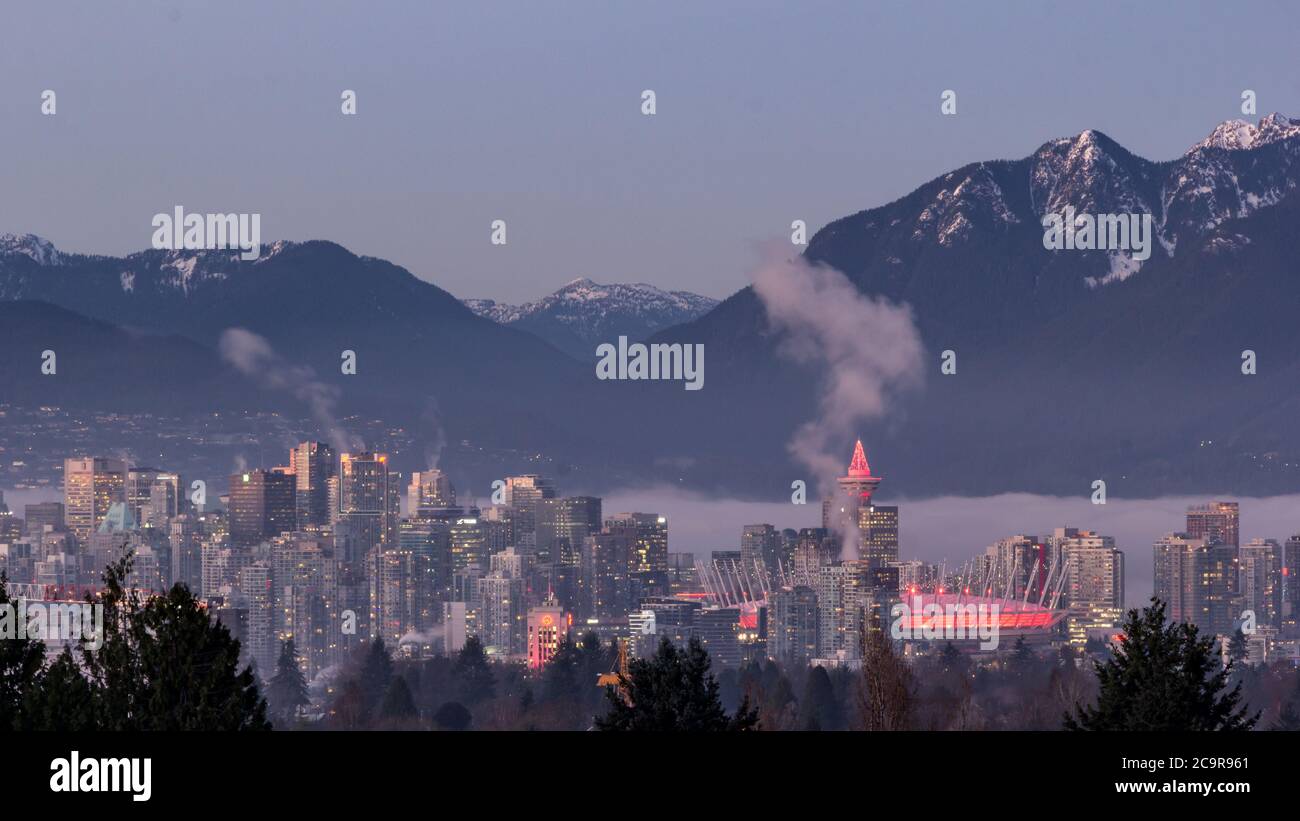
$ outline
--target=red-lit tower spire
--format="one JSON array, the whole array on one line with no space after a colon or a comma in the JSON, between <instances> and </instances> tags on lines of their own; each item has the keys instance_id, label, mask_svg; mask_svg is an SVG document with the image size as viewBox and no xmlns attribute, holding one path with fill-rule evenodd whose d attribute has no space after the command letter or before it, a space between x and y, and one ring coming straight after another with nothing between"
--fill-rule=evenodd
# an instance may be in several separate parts
<instances>
[{"instance_id":1,"label":"red-lit tower spire","mask_svg":"<svg viewBox=\"0 0 1300 821\"><path fill-rule=\"evenodd\" d=\"M857 506L869 505L872 494L882 481L882 477L872 476L870 467L860 438L856 443L852 458L846 476L842 477L837 480L841 493L849 499L856 500Z\"/></svg>"}]
</instances>

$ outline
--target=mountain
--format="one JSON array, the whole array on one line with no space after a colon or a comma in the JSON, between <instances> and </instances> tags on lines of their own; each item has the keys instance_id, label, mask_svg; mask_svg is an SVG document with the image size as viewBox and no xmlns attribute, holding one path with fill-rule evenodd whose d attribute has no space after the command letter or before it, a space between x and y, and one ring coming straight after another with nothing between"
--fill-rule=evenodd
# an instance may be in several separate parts
<instances>
[{"instance_id":1,"label":"mountain","mask_svg":"<svg viewBox=\"0 0 1300 821\"><path fill-rule=\"evenodd\" d=\"M864 426L874 464L886 469L885 494L984 493L1023 490L1084 496L1095 479L1105 479L1111 496L1228 490L1239 493L1290 492L1300 485L1300 336L1294 332L1293 306L1300 303L1294 239L1300 222L1300 123L1275 114L1255 124L1228 122L1174 160L1154 162L1136 156L1097 130L1049 141L1026 159L974 163L936 178L894 202L833 221L811 239L804 258L840 270L863 293L910 305L926 350L925 387L895 403L883 421ZM665 429L694 433L689 447L733 439L752 443L747 471L770 478L765 493L776 495L800 474L783 451L793 429L811 417L823 375L788 359L754 289L746 287L699 320L662 332L655 340L703 343L709 353L710 384L694 408L655 407L654 416ZM1124 251L1056 251L1045 249L1042 216L1070 207L1081 213L1150 213L1155 236L1149 260ZM958 374L940 375L939 353L957 352ZM1254 350L1260 365L1254 376L1241 373L1243 350Z\"/></svg>"},{"instance_id":2,"label":"mountain","mask_svg":"<svg viewBox=\"0 0 1300 821\"><path fill-rule=\"evenodd\" d=\"M538 301L514 306L483 299L470 299L463 301L475 313L501 324L530 332L582 362L592 361L598 344L612 341L622 334L632 340L641 340L662 329L698 318L717 305L718 300L684 291L665 291L647 284L598 284L587 278L578 278Z\"/></svg>"},{"instance_id":3,"label":"mountain","mask_svg":"<svg viewBox=\"0 0 1300 821\"><path fill-rule=\"evenodd\" d=\"M1177 493L1279 494L1300 488L1300 335L1293 326L1300 295L1295 238L1300 221L1300 122L1274 114L1255 123L1225 122L1178 158L1151 162L1095 130L1048 141L1026 158L974 163L934 178L900 199L832 221L812 237L803 257L841 271L859 292L908 306L924 347L921 385L891 401L880 418L860 424L873 467L886 476L878 497L1030 491L1084 498L1101 478L1111 499ZM702 315L655 331L620 309L575 310L586 302L641 305L621 287L576 283L527 311L475 303L472 309L436 286L382 260L358 256L330 242L277 243L247 263L230 252L146 251L121 258L69 254L28 236L0 238L0 301L37 300L112 326L69 324L68 337L88 340L81 350L115 350L120 334L170 335L196 345L194 370L214 377L185 387L203 402L239 408L255 401L248 383L219 372L213 355L226 328L242 327L264 336L277 352L273 373L252 373L253 383L288 407L316 394L284 385L304 373L337 394L337 416L377 419L420 440L415 453L398 454L399 470L419 466L443 439L487 456L468 481L486 496L489 479L511 471L570 472L565 485L593 491L643 480L764 499L788 499L793 479L814 480L787 449L793 433L816 413L828 374L815 358L796 359L752 287L741 290ZM687 392L679 381L597 381L587 353L597 338L648 333L652 341L705 345L705 389ZM1069 208L1081 214L1149 214L1152 234L1149 257L1126 250L1048 250L1042 218ZM128 346L102 366L131 387L152 374L151 346ZM358 375L340 375L340 352L357 352ZM34 321L0 335L4 343L41 331ZM940 374L940 353L956 351L957 374ZM42 383L18 385L20 395L41 399ZM1243 374L1243 351L1254 352L1258 372ZM560 327L578 339L537 340ZM43 379L24 365L14 379Z\"/></svg>"}]
</instances>

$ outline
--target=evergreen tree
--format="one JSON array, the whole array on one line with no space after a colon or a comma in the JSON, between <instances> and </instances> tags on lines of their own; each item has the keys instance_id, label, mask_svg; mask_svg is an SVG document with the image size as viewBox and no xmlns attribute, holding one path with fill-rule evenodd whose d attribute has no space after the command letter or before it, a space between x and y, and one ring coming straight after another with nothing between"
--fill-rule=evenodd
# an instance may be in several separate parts
<instances>
[{"instance_id":1,"label":"evergreen tree","mask_svg":"<svg viewBox=\"0 0 1300 821\"><path fill-rule=\"evenodd\" d=\"M69 648L65 648L54 663L41 672L23 702L21 729L62 732L93 731L97 725L93 693Z\"/></svg>"},{"instance_id":2,"label":"evergreen tree","mask_svg":"<svg viewBox=\"0 0 1300 821\"><path fill-rule=\"evenodd\" d=\"M1165 605L1154 597L1149 608L1129 610L1114 658L1095 666L1100 689L1096 706L1076 705L1073 715L1065 715L1066 729L1099 731L1116 730L1169 731L1209 730L1224 731L1250 730L1258 720L1258 712L1252 717L1241 703L1241 685L1226 692L1231 665L1221 666L1214 652L1214 638L1201 638L1195 625L1183 623L1165 624Z\"/></svg>"},{"instance_id":3,"label":"evergreen tree","mask_svg":"<svg viewBox=\"0 0 1300 821\"><path fill-rule=\"evenodd\" d=\"M282 641L276 671L268 687L268 697L274 716L280 724L288 724L295 718L300 708L309 703L307 685L298 663L298 657L293 639Z\"/></svg>"},{"instance_id":4,"label":"evergreen tree","mask_svg":"<svg viewBox=\"0 0 1300 821\"><path fill-rule=\"evenodd\" d=\"M596 728L606 731L739 731L757 729L757 713L749 708L748 698L743 699L738 711L729 718L720 700L718 681L709 671L710 660L700 641L693 637L685 650L679 650L665 636L653 658L631 660L627 677L620 676L620 687L607 687L608 713L596 719Z\"/></svg>"},{"instance_id":5,"label":"evergreen tree","mask_svg":"<svg viewBox=\"0 0 1300 821\"><path fill-rule=\"evenodd\" d=\"M185 585L176 584L167 594L142 601L137 592L123 587L132 566L129 554L106 569L100 602L104 607L104 635L100 647L82 642L83 667L94 698L96 722L100 730L269 730L266 707L251 669L238 670L240 646L225 626L213 620Z\"/></svg>"},{"instance_id":6,"label":"evergreen tree","mask_svg":"<svg viewBox=\"0 0 1300 821\"><path fill-rule=\"evenodd\" d=\"M1282 705L1278 719L1272 729L1284 731L1300 731L1300 675L1296 675L1294 688L1290 696Z\"/></svg>"},{"instance_id":7,"label":"evergreen tree","mask_svg":"<svg viewBox=\"0 0 1300 821\"><path fill-rule=\"evenodd\" d=\"M375 638L369 646L362 665L359 682L367 705L372 711L376 709L387 692L394 675L392 661L382 638Z\"/></svg>"},{"instance_id":8,"label":"evergreen tree","mask_svg":"<svg viewBox=\"0 0 1300 821\"><path fill-rule=\"evenodd\" d=\"M463 705L457 702L449 702L442 705L434 715L434 722L440 729L448 731L463 731L469 729L472 721L472 717L468 709Z\"/></svg>"},{"instance_id":9,"label":"evergreen tree","mask_svg":"<svg viewBox=\"0 0 1300 821\"><path fill-rule=\"evenodd\" d=\"M8 577L0 571L0 731L14 729L20 726L24 700L40 676L44 664L45 646L43 642L27 638L18 638L17 603L9 597L6 586Z\"/></svg>"},{"instance_id":10,"label":"evergreen tree","mask_svg":"<svg viewBox=\"0 0 1300 821\"><path fill-rule=\"evenodd\" d=\"M381 717L393 721L408 721L415 718L418 714L411 691L404 677L395 675L384 697L380 710Z\"/></svg>"},{"instance_id":11,"label":"evergreen tree","mask_svg":"<svg viewBox=\"0 0 1300 821\"><path fill-rule=\"evenodd\" d=\"M477 636L470 636L458 655L452 670L452 674L457 686L457 692L461 702L472 705L493 698L495 694L495 678L482 643Z\"/></svg>"},{"instance_id":12,"label":"evergreen tree","mask_svg":"<svg viewBox=\"0 0 1300 821\"><path fill-rule=\"evenodd\" d=\"M836 697L830 676L823 666L814 666L807 671L802 697L799 699L796 728L800 730L820 731L835 731L844 729L845 720L841 705Z\"/></svg>"}]
</instances>

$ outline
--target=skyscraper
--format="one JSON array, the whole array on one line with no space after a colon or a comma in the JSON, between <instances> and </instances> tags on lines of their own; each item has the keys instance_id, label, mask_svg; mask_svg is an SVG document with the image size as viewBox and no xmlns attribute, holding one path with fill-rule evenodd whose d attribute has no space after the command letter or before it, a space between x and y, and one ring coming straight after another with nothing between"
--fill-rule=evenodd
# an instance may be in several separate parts
<instances>
[{"instance_id":1,"label":"skyscraper","mask_svg":"<svg viewBox=\"0 0 1300 821\"><path fill-rule=\"evenodd\" d=\"M1112 633L1119 627L1124 611L1124 553L1114 547L1114 539L1091 531L1080 531L1069 528L1058 528L1051 540L1061 552L1061 561L1065 562L1066 582L1065 593L1069 609L1067 628L1071 643L1081 647L1086 645L1090 631Z\"/></svg>"},{"instance_id":2,"label":"skyscraper","mask_svg":"<svg viewBox=\"0 0 1300 821\"><path fill-rule=\"evenodd\" d=\"M542 668L554 656L567 629L565 614L553 595L549 595L542 604L529 610L527 618L527 627L528 667L535 670Z\"/></svg>"},{"instance_id":3,"label":"skyscraper","mask_svg":"<svg viewBox=\"0 0 1300 821\"><path fill-rule=\"evenodd\" d=\"M298 528L327 527L331 522L333 512L330 507L330 480L336 477L338 468L337 455L328 444L308 441L298 444L291 452L291 465L295 480L295 505Z\"/></svg>"},{"instance_id":4,"label":"skyscraper","mask_svg":"<svg viewBox=\"0 0 1300 821\"><path fill-rule=\"evenodd\" d=\"M1189 507L1186 517L1187 534L1193 539L1203 539L1208 544L1218 543L1235 546L1239 545L1239 505L1235 502L1210 502L1204 505Z\"/></svg>"},{"instance_id":5,"label":"skyscraper","mask_svg":"<svg viewBox=\"0 0 1300 821\"><path fill-rule=\"evenodd\" d=\"M395 476L390 475L387 454L371 452L341 454L338 480L339 516L355 522L359 553L364 554L379 546L394 543L396 534L396 527L400 509L400 497L397 492Z\"/></svg>"},{"instance_id":6,"label":"skyscraper","mask_svg":"<svg viewBox=\"0 0 1300 821\"><path fill-rule=\"evenodd\" d=\"M1212 634L1230 634L1235 627L1234 598L1238 572L1235 547L1193 538L1187 533L1174 533L1161 538L1154 545L1154 566L1155 596L1167 604L1166 615L1170 620L1195 624L1204 632Z\"/></svg>"},{"instance_id":7,"label":"skyscraper","mask_svg":"<svg viewBox=\"0 0 1300 821\"><path fill-rule=\"evenodd\" d=\"M65 513L67 526L84 546L87 542L91 533L95 531L113 503L126 503L127 466L123 460L103 457L65 460L64 473Z\"/></svg>"},{"instance_id":8,"label":"skyscraper","mask_svg":"<svg viewBox=\"0 0 1300 821\"><path fill-rule=\"evenodd\" d=\"M424 471L413 472L407 489L408 507L408 515L414 518L425 518L435 516L440 511L457 506L454 486L443 471L435 468Z\"/></svg>"},{"instance_id":9,"label":"skyscraper","mask_svg":"<svg viewBox=\"0 0 1300 821\"><path fill-rule=\"evenodd\" d=\"M278 535L295 529L295 510L294 475L258 469L230 476L229 486L230 538L234 547L252 546Z\"/></svg>"},{"instance_id":10,"label":"skyscraper","mask_svg":"<svg viewBox=\"0 0 1300 821\"><path fill-rule=\"evenodd\" d=\"M807 586L799 585L790 588L781 588L774 590L769 599L769 612L767 623L768 656L791 669L805 667L811 659L817 657L819 608L816 591Z\"/></svg>"},{"instance_id":11,"label":"skyscraper","mask_svg":"<svg viewBox=\"0 0 1300 821\"><path fill-rule=\"evenodd\" d=\"M1243 609L1254 612L1256 626L1280 627L1282 619L1283 589L1283 549L1276 540L1257 538L1241 546L1239 550L1240 591Z\"/></svg>"},{"instance_id":12,"label":"skyscraper","mask_svg":"<svg viewBox=\"0 0 1300 821\"><path fill-rule=\"evenodd\" d=\"M822 527L842 533L859 523L859 508L870 506L872 495L882 481L881 477L873 476L860 438L855 443L854 451L846 475L837 479L837 490L834 497L823 501L822 516Z\"/></svg>"}]
</instances>

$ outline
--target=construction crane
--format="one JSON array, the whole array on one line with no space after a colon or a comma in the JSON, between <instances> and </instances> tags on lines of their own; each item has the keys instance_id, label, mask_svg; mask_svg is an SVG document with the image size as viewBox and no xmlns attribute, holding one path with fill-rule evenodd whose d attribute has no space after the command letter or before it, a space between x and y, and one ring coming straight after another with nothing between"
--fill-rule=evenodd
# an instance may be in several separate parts
<instances>
[{"instance_id":1,"label":"construction crane","mask_svg":"<svg viewBox=\"0 0 1300 821\"><path fill-rule=\"evenodd\" d=\"M618 654L615 669L598 676L597 685L602 689L610 686L618 688L624 700L630 703L630 699L624 683L629 678L629 671L626 639L618 639Z\"/></svg>"}]
</instances>

